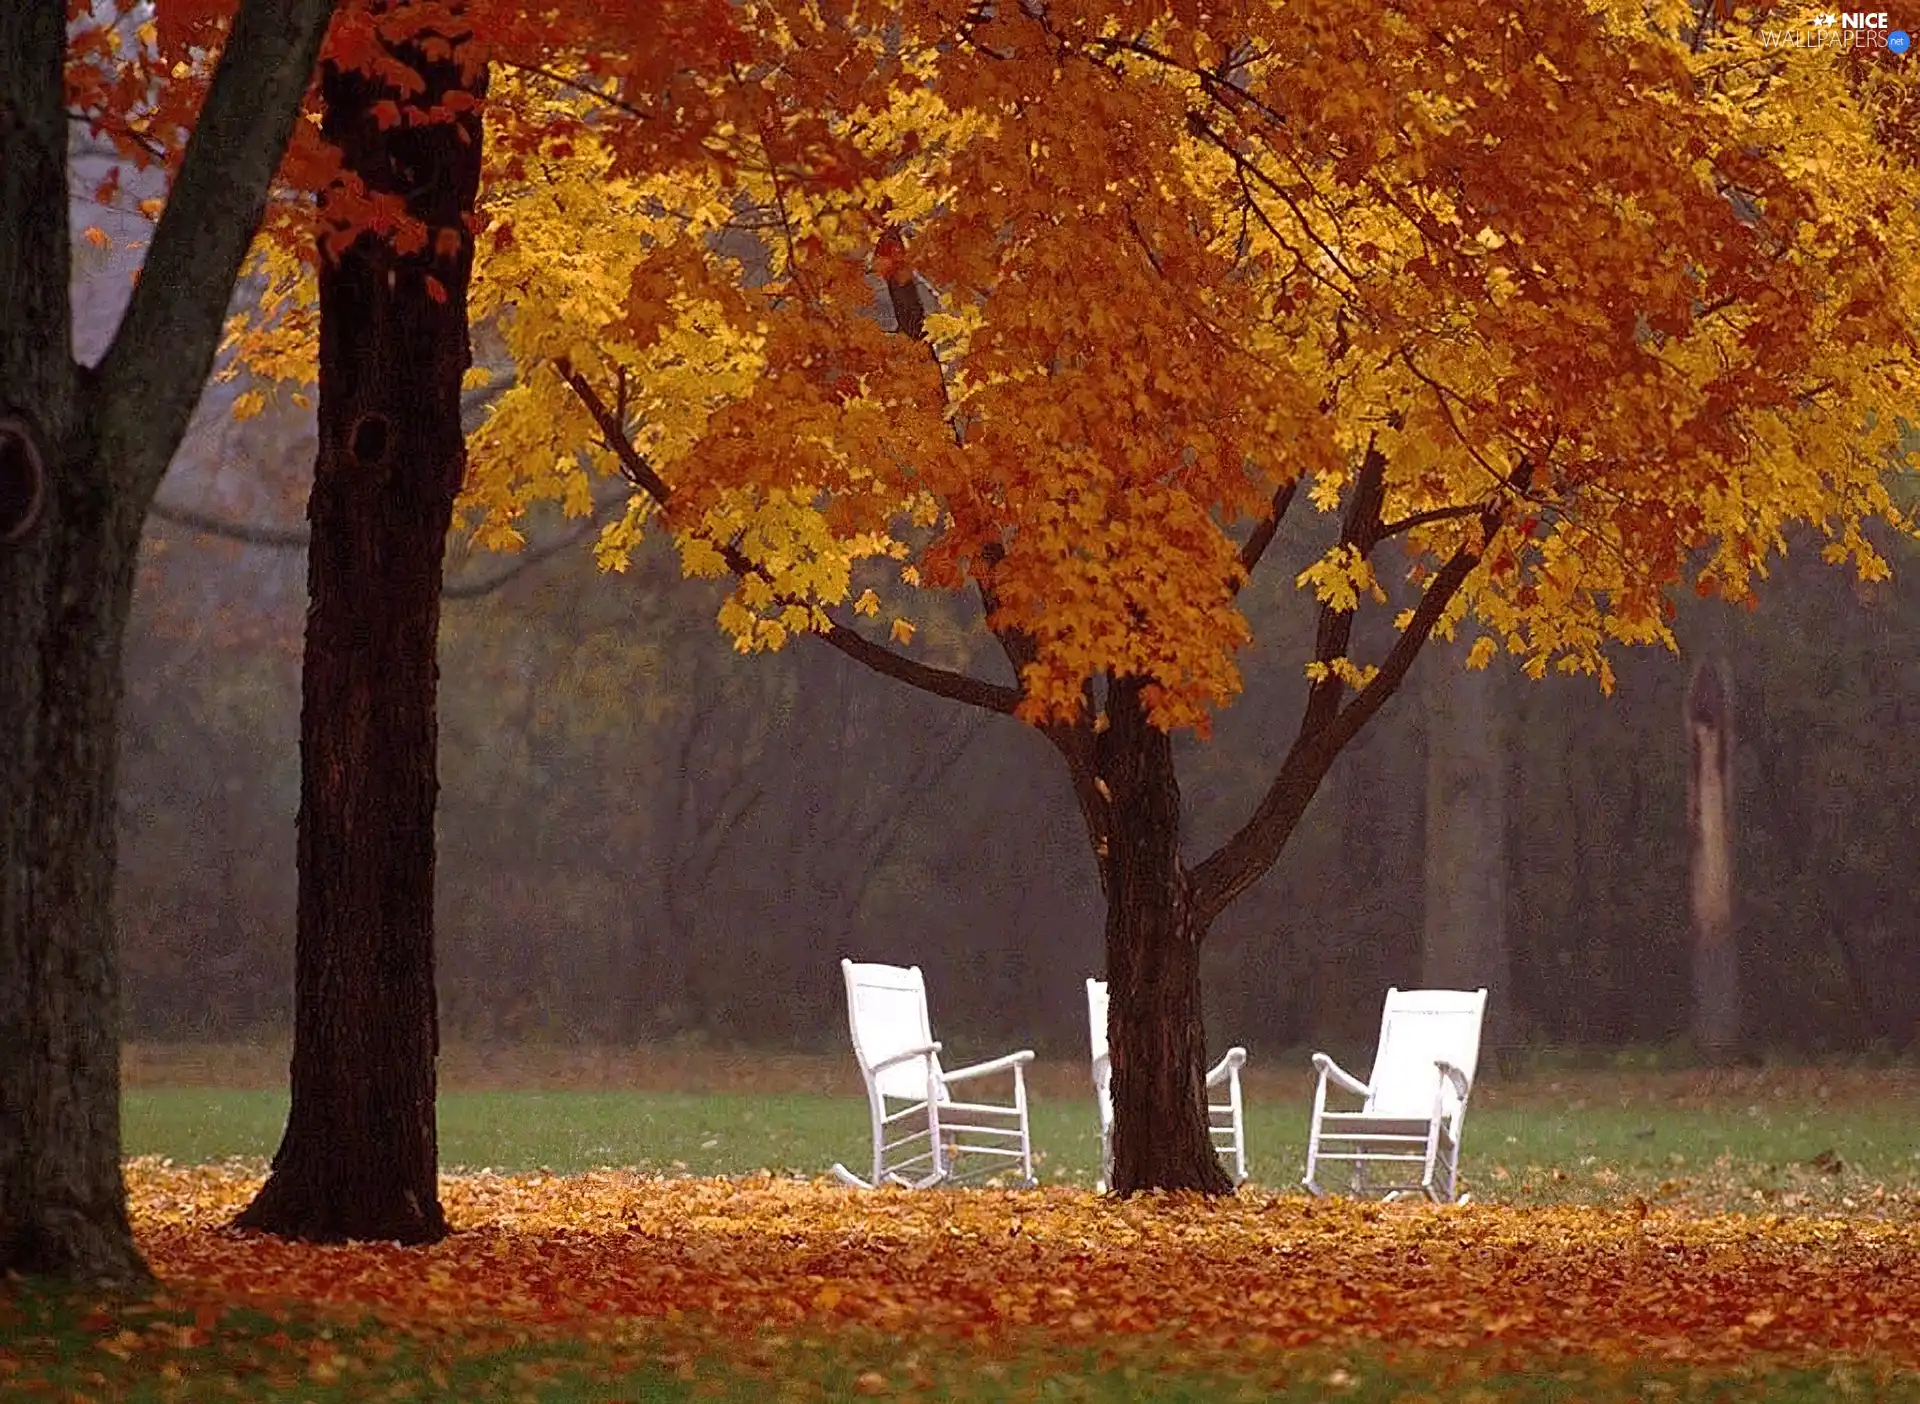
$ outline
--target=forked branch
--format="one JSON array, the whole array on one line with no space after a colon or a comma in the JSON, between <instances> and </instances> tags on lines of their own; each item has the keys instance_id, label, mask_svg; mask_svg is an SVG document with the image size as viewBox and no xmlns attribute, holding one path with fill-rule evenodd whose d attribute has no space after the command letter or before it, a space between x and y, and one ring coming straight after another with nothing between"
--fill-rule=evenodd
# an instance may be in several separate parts
<instances>
[{"instance_id":1,"label":"forked branch","mask_svg":"<svg viewBox=\"0 0 1920 1404\"><path fill-rule=\"evenodd\" d=\"M1480 506L1478 539L1462 544L1433 576L1408 622L1372 676L1343 707L1338 701L1344 684L1332 676L1315 682L1299 733L1252 816L1224 844L1192 871L1192 904L1201 930L1273 866L1338 753L1399 689L1423 646L1489 547L1506 514L1509 499L1503 494ZM1344 654L1351 624L1350 612L1345 630L1330 624L1324 610L1315 656L1322 661ZM1516 486L1524 492L1527 466L1523 464ZM1340 653L1327 653L1337 643ZM1377 502L1371 510L1377 523Z\"/></svg>"}]
</instances>

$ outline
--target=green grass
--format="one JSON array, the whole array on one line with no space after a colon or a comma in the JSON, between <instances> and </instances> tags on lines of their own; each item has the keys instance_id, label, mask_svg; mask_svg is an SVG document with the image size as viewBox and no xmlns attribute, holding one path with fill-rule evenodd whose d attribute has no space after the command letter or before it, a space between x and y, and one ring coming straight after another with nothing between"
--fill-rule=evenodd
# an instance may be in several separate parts
<instances>
[{"instance_id":1,"label":"green grass","mask_svg":"<svg viewBox=\"0 0 1920 1404\"><path fill-rule=\"evenodd\" d=\"M1861 1208L1875 1194L1920 1192L1920 1156L1912 1107L1808 1103L1592 1106L1575 1097L1560 1105L1538 1088L1469 1114L1462 1171L1477 1198L1514 1203L1625 1202L1636 1196L1723 1208ZM859 1096L532 1090L447 1092L439 1098L440 1156L446 1168L572 1171L615 1165L663 1174L822 1173L837 1159L859 1169L868 1155L865 1105ZM126 1152L194 1163L271 1157L283 1126L287 1099L278 1092L162 1087L127 1090L123 1129ZM1098 1143L1090 1099L1035 1099L1031 1114L1040 1178L1046 1183L1091 1184L1097 1167ZM1307 1107L1255 1102L1249 1109L1250 1162L1255 1184L1278 1188L1296 1184L1304 1164ZM1812 1162L1831 1151L1843 1167L1835 1173Z\"/></svg>"},{"instance_id":2,"label":"green grass","mask_svg":"<svg viewBox=\"0 0 1920 1404\"><path fill-rule=\"evenodd\" d=\"M1812 1369L1756 1365L1716 1371L1465 1351L1311 1350L1249 1360L1156 1337L1130 1338L1109 1349L1063 1348L1039 1336L994 1345L893 1338L866 1331L780 1336L765 1332L720 1341L649 1324L591 1342L476 1327L455 1332L235 1309L198 1311L161 1301L101 1303L16 1285L0 1287L0 1394L9 1399L114 1400L135 1404L236 1399L334 1404L371 1398L422 1401L686 1401L850 1400L866 1396L927 1401L1071 1400L1091 1404L1345 1400L1357 1404L1473 1404L1633 1400L1716 1401L1920 1400L1920 1375L1854 1365Z\"/></svg>"}]
</instances>

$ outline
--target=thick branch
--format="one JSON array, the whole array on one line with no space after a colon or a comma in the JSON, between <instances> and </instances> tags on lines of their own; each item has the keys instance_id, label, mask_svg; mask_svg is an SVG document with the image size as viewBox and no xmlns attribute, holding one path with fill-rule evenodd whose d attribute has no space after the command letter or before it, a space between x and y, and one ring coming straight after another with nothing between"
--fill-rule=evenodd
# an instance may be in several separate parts
<instances>
[{"instance_id":1,"label":"thick branch","mask_svg":"<svg viewBox=\"0 0 1920 1404\"><path fill-rule=\"evenodd\" d=\"M40 439L29 452L45 471L56 467L48 450L68 425L46 421L47 412L73 400L72 315L69 298L72 258L68 224L68 137L63 104L66 9L54 0L9 0L0 6L0 414L26 414L34 420L30 436ZM33 471L35 500L44 501L44 471ZM25 510L17 510L14 521L0 525L0 534L26 520ZM20 448L16 462L23 463L29 450Z\"/></svg>"},{"instance_id":2,"label":"thick branch","mask_svg":"<svg viewBox=\"0 0 1920 1404\"><path fill-rule=\"evenodd\" d=\"M1096 859L1096 871L1103 897L1108 894L1111 826L1111 806L1107 795L1103 793L1095 752L1096 736L1093 720L1095 705L1091 682L1085 685L1084 706L1085 718L1077 722L1043 724L1040 729L1066 762L1074 795L1088 833L1090 845Z\"/></svg>"},{"instance_id":3,"label":"thick branch","mask_svg":"<svg viewBox=\"0 0 1920 1404\"><path fill-rule=\"evenodd\" d=\"M967 703L993 712L1012 715L1020 699L1019 689L993 683L964 674L923 664L873 641L842 624L835 622L820 637L838 650L877 672L935 695Z\"/></svg>"},{"instance_id":4,"label":"thick branch","mask_svg":"<svg viewBox=\"0 0 1920 1404\"><path fill-rule=\"evenodd\" d=\"M132 466L129 501L142 511L157 488L202 391L221 338L229 297L256 230L335 4L333 0L246 0L239 9L123 319L100 365L97 388L103 444L108 461Z\"/></svg>"},{"instance_id":5,"label":"thick branch","mask_svg":"<svg viewBox=\"0 0 1920 1404\"><path fill-rule=\"evenodd\" d=\"M600 430L607 447L619 458L624 474L637 486L646 491L663 511L670 505L672 489L633 444L624 424L581 374L566 360L556 361L556 369L590 413Z\"/></svg>"},{"instance_id":6,"label":"thick branch","mask_svg":"<svg viewBox=\"0 0 1920 1404\"><path fill-rule=\"evenodd\" d=\"M1239 553L1239 560L1243 571L1247 577L1257 568L1275 537L1297 493L1300 481L1297 477L1275 490L1269 514L1259 522ZM1236 594L1240 585L1235 585Z\"/></svg>"},{"instance_id":7,"label":"thick branch","mask_svg":"<svg viewBox=\"0 0 1920 1404\"><path fill-rule=\"evenodd\" d=\"M1203 930L1239 895L1260 879L1278 858L1337 754L1396 692L1444 612L1483 557L1505 513L1505 499L1497 499L1481 509L1481 540L1459 548L1434 576L1410 620L1371 679L1345 707L1322 708L1318 720L1311 704L1302 728L1253 816L1230 838L1193 871L1193 901L1196 922Z\"/></svg>"},{"instance_id":8,"label":"thick branch","mask_svg":"<svg viewBox=\"0 0 1920 1404\"><path fill-rule=\"evenodd\" d=\"M1020 699L1018 690L917 661L873 641L841 623L835 622L819 638L875 671L940 697L965 702L1002 714L1011 714ZM664 512L674 492L634 444L616 414L577 370L564 361L557 368L599 426L608 447L618 458L628 479L651 495ZM723 545L720 553L736 576L758 575L767 579L767 572L732 545Z\"/></svg>"},{"instance_id":9,"label":"thick branch","mask_svg":"<svg viewBox=\"0 0 1920 1404\"><path fill-rule=\"evenodd\" d=\"M1347 656L1356 610L1340 609L1330 603L1322 606L1317 624L1314 659L1324 670L1311 686L1299 734L1303 737L1324 727L1337 710L1344 682L1333 670L1333 664ZM1385 457L1371 441L1360 467L1338 543L1368 558L1382 533L1381 514L1385 492Z\"/></svg>"}]
</instances>

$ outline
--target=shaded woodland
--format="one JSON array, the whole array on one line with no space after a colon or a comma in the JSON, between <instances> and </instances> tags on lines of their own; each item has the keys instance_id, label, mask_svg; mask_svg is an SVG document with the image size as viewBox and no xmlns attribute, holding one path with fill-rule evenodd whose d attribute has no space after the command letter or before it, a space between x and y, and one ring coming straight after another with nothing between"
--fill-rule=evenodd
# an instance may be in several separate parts
<instances>
[{"instance_id":1,"label":"shaded woodland","mask_svg":"<svg viewBox=\"0 0 1920 1404\"><path fill-rule=\"evenodd\" d=\"M623 577L597 572L583 542L530 564L497 589L461 598L512 563L452 552L441 645L440 1004L447 1035L484 1040L696 1041L831 1050L844 1040L837 961L843 955L923 964L949 1026L982 1043L1013 1038L1070 1055L1084 1038L1081 980L1101 962L1101 905L1071 797L1031 730L887 685L822 646L742 659L712 625L717 592L679 583L672 560L655 551ZM1748 1053L1910 1051L1920 1030L1904 991L1920 979L1920 880L1907 856L1920 730L1920 554L1894 542L1895 582L1863 587L1802 543L1746 612L1681 603L1682 654L1626 653L1611 700L1588 678L1463 672L1458 648L1423 658L1411 687L1337 764L1296 845L1247 902L1229 911L1205 952L1209 1032L1261 1051L1369 1040L1383 985L1462 979L1501 960L1495 1039L1504 1049L1675 1044L1690 1027L1684 692L1697 657L1723 656L1733 683L1737 941ZM129 651L121 830L129 1036L155 1039L279 1034L290 1017L303 552L292 546L311 430L289 404L236 426L214 397L161 498L233 522L276 524L288 542L248 545L162 520L150 525ZM1217 745L1188 741L1185 825L1205 842L1245 809L1305 696L1273 657L1312 620L1299 594L1270 580L1249 606L1268 652L1247 655L1248 694L1220 718ZM987 667L989 639L932 619L922 628L930 657Z\"/></svg>"}]
</instances>

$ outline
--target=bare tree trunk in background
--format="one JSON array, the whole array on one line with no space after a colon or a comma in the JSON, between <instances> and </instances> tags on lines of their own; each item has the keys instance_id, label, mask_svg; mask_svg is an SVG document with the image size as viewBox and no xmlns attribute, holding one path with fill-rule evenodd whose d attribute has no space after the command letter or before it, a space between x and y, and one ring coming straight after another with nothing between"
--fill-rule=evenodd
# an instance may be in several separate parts
<instances>
[{"instance_id":1,"label":"bare tree trunk in background","mask_svg":"<svg viewBox=\"0 0 1920 1404\"><path fill-rule=\"evenodd\" d=\"M1685 717L1689 746L1688 806L1693 944L1693 1036L1703 1054L1716 1064L1730 1060L1737 1051L1739 1035L1738 965L1733 916L1732 749L1731 683L1719 659L1708 659L1696 669L1686 698Z\"/></svg>"},{"instance_id":2,"label":"bare tree trunk in background","mask_svg":"<svg viewBox=\"0 0 1920 1404\"><path fill-rule=\"evenodd\" d=\"M1465 668L1463 647L1454 645L1437 650L1427 662L1423 688L1426 748L1422 981L1429 988L1489 989L1487 1042L1497 1049L1508 1034L1510 969L1506 917L1507 896L1505 750L1501 743L1497 680L1491 670Z\"/></svg>"},{"instance_id":3,"label":"bare tree trunk in background","mask_svg":"<svg viewBox=\"0 0 1920 1404\"><path fill-rule=\"evenodd\" d=\"M391 48L425 83L412 97L377 75L324 67L325 133L371 190L398 194L429 231L423 249L401 254L386 236L366 231L335 258L324 249L318 278L321 310L319 451L310 504L309 610L304 663L295 1026L289 1121L267 1182L237 1225L319 1242L374 1238L426 1243L447 1232L437 1190L434 916L438 622L446 535L465 464L459 390L470 360L466 307L482 137L477 102L444 116L449 95L485 93L467 34L422 32ZM380 120L387 102L444 115L418 124Z\"/></svg>"}]
</instances>

